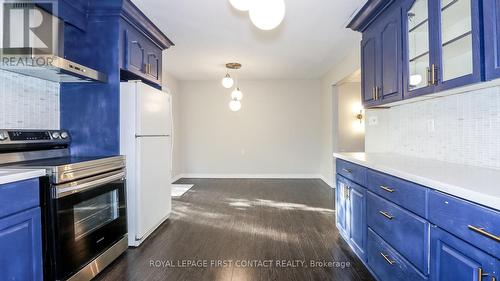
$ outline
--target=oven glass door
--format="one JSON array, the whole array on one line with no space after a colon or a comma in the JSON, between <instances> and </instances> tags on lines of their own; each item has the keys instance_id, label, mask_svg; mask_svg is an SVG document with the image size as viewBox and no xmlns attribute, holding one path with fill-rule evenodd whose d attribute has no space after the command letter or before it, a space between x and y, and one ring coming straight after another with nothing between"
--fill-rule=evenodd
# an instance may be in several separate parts
<instances>
[{"instance_id":1,"label":"oven glass door","mask_svg":"<svg viewBox=\"0 0 500 281\"><path fill-rule=\"evenodd\" d=\"M126 217L125 182L123 173L118 174L114 172L68 185L64 187L55 187L57 227L57 240L56 247L58 247L57 263L61 266L57 266L58 277L62 279L72 275L107 249L122 238L127 232Z\"/></svg>"}]
</instances>

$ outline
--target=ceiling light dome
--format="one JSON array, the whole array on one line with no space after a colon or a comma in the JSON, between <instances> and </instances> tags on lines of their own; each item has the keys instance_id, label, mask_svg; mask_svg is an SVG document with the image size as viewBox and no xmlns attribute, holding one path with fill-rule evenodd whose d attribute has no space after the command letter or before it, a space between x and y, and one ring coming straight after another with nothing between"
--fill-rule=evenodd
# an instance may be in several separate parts
<instances>
[{"instance_id":1,"label":"ceiling light dome","mask_svg":"<svg viewBox=\"0 0 500 281\"><path fill-rule=\"evenodd\" d=\"M229 74L225 74L227 75L222 79L222 83L223 87L228 89L232 87L233 87L234 83L234 81Z\"/></svg>"},{"instance_id":2,"label":"ceiling light dome","mask_svg":"<svg viewBox=\"0 0 500 281\"><path fill-rule=\"evenodd\" d=\"M240 110L242 106L241 102L237 100L231 100L229 104L229 107L231 111L236 112Z\"/></svg>"},{"instance_id":3,"label":"ceiling light dome","mask_svg":"<svg viewBox=\"0 0 500 281\"><path fill-rule=\"evenodd\" d=\"M243 94L241 90L239 89L241 88L236 88L238 89L233 90L231 94L231 98L234 100L241 101L243 97Z\"/></svg>"},{"instance_id":4,"label":"ceiling light dome","mask_svg":"<svg viewBox=\"0 0 500 281\"><path fill-rule=\"evenodd\" d=\"M271 30L275 28L280 25L284 18L286 9L284 0L253 0L250 8L249 13L250 19L255 26L262 30Z\"/></svg>"},{"instance_id":5,"label":"ceiling light dome","mask_svg":"<svg viewBox=\"0 0 500 281\"><path fill-rule=\"evenodd\" d=\"M229 0L229 1L234 8L241 11L248 11L250 7L250 4L251 0Z\"/></svg>"}]
</instances>

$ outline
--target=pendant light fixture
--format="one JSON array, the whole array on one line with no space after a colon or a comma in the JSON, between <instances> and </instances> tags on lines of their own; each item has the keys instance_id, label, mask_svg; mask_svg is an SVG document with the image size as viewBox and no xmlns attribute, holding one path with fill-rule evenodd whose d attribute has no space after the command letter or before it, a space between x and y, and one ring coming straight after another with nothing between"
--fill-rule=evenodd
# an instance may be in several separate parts
<instances>
[{"instance_id":1,"label":"pendant light fixture","mask_svg":"<svg viewBox=\"0 0 500 281\"><path fill-rule=\"evenodd\" d=\"M231 111L236 112L240 110L242 106L241 101L243 97L243 93L238 86L231 92L231 100L229 103L229 107ZM231 88L235 85L235 80L229 76L229 70L238 70L243 66L239 63L233 62L235 63L227 63L226 66L227 72L226 77L223 78L222 83L225 88Z\"/></svg>"},{"instance_id":2,"label":"pendant light fixture","mask_svg":"<svg viewBox=\"0 0 500 281\"><path fill-rule=\"evenodd\" d=\"M239 87L236 88L236 89L232 91L231 96L232 99L234 100L241 101L243 98L243 94Z\"/></svg>"},{"instance_id":3,"label":"pendant light fixture","mask_svg":"<svg viewBox=\"0 0 500 281\"><path fill-rule=\"evenodd\" d=\"M234 80L233 79L229 74L228 72L225 77L222 79L222 83L223 87L227 89L232 88L234 84Z\"/></svg>"}]
</instances>

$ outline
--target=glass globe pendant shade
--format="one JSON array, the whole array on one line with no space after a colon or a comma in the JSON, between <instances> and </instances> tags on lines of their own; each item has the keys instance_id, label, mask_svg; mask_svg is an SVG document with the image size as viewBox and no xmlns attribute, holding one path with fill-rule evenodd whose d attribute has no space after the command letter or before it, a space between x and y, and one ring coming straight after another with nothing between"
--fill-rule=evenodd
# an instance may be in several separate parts
<instances>
[{"instance_id":1,"label":"glass globe pendant shade","mask_svg":"<svg viewBox=\"0 0 500 281\"><path fill-rule=\"evenodd\" d=\"M229 74L225 74L227 75L222 79L222 83L223 87L228 89L232 87L233 87L234 83L234 81L230 76Z\"/></svg>"},{"instance_id":2,"label":"glass globe pendant shade","mask_svg":"<svg viewBox=\"0 0 500 281\"><path fill-rule=\"evenodd\" d=\"M249 13L250 19L254 25L258 28L262 30L271 30L275 28L280 25L284 18L286 9L284 0L253 0L250 8Z\"/></svg>"},{"instance_id":3,"label":"glass globe pendant shade","mask_svg":"<svg viewBox=\"0 0 500 281\"><path fill-rule=\"evenodd\" d=\"M236 112L240 110L242 106L241 102L237 100L231 100L229 104L229 107L231 111Z\"/></svg>"},{"instance_id":4,"label":"glass globe pendant shade","mask_svg":"<svg viewBox=\"0 0 500 281\"><path fill-rule=\"evenodd\" d=\"M230 4L236 9L240 11L248 11L250 7L250 1L252 0L229 0Z\"/></svg>"},{"instance_id":5,"label":"glass globe pendant shade","mask_svg":"<svg viewBox=\"0 0 500 281\"><path fill-rule=\"evenodd\" d=\"M231 98L234 100L241 101L243 97L243 95L242 91L238 88L234 90L233 90L231 94Z\"/></svg>"}]
</instances>

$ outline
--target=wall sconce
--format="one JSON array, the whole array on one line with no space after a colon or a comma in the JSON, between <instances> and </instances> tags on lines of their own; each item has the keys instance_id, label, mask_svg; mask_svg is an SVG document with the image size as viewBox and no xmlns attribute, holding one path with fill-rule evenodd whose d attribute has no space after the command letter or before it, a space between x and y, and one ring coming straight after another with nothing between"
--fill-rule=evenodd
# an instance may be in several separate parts
<instances>
[{"instance_id":1,"label":"wall sconce","mask_svg":"<svg viewBox=\"0 0 500 281\"><path fill-rule=\"evenodd\" d=\"M356 119L358 119L360 124L362 124L363 120L364 117L363 112L361 109L357 115L356 114Z\"/></svg>"}]
</instances>

